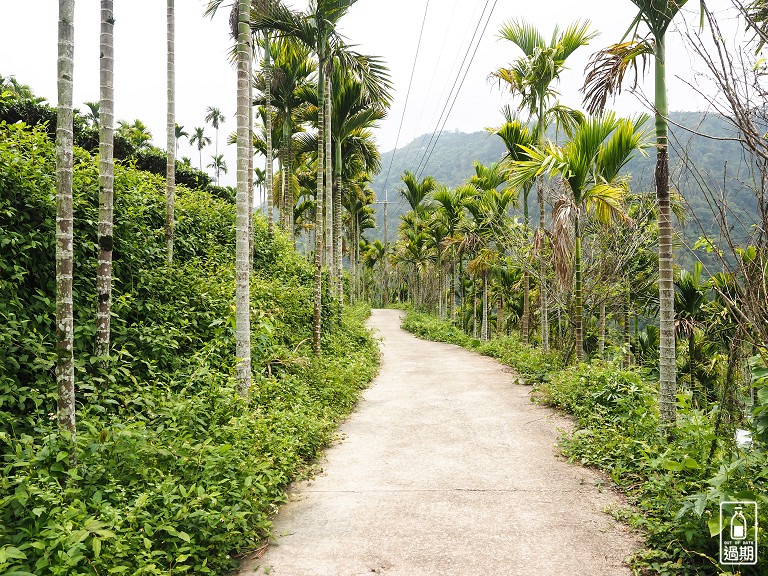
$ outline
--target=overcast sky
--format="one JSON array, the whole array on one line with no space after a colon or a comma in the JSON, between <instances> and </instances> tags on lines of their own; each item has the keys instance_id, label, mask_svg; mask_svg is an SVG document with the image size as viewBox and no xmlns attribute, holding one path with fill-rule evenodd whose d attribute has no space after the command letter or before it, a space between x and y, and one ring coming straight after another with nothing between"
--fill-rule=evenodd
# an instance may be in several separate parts
<instances>
[{"instance_id":1,"label":"overcast sky","mask_svg":"<svg viewBox=\"0 0 768 576\"><path fill-rule=\"evenodd\" d=\"M505 0L430 0L407 107L405 102L427 0L359 0L341 23L340 30L360 52L382 56L390 68L396 96L387 118L376 133L382 151L406 145L413 137L440 129L439 119L454 82L460 83L480 37L481 41L446 124L445 130L477 131L500 123L500 108L513 100L487 79L490 72L509 63L520 54L514 46L497 35L503 21L520 17L536 25L548 39L555 24L565 26L577 19L589 19L600 36L570 59L559 90L564 104L579 107L584 64L594 50L621 39L637 10L629 0L542 0L538 2ZM230 171L221 184L235 184L235 147L225 145L226 136L235 129L236 77L226 55L230 47L226 9L212 20L203 19L205 0L176 0L177 122L191 132L195 126L203 126L206 106L218 106L227 117L220 134L219 152L224 152ZM150 127L154 144L165 147L165 3L161 0L117 1L115 9L115 86L117 119L141 119ZM0 40L0 75L13 75L51 103L56 104L57 3L52 0L28 2L0 0L0 20L4 25ZM74 105L99 99L99 0L76 0ZM685 82L698 83L697 66L684 50L680 33L673 27L667 37L670 110L700 109L705 104ZM644 109L636 96L625 93L614 106L622 114ZM677 21L697 22L698 2L692 1ZM198 166L198 152L182 141L180 155L192 157L193 165ZM710 0L709 7L720 12L731 5L730 0ZM203 149L203 167L210 163L213 147ZM288 3L300 9L307 2L296 0ZM205 131L214 140L214 130L208 126ZM456 79L466 54L465 67Z\"/></svg>"}]
</instances>

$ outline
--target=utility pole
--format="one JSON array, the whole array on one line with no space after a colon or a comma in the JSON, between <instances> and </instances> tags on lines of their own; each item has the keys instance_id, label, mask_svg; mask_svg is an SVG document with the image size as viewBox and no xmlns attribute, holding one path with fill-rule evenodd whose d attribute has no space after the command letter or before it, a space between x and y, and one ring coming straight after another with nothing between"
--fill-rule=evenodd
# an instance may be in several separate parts
<instances>
[{"instance_id":1,"label":"utility pole","mask_svg":"<svg viewBox=\"0 0 768 576\"><path fill-rule=\"evenodd\" d=\"M388 231L388 190L385 188L385 201L381 202L374 202L374 204L383 204L384 208L384 247L385 247L383 268L383 282L384 286L383 295L383 302L385 306L389 303L389 277L388 254L389 250Z\"/></svg>"}]
</instances>

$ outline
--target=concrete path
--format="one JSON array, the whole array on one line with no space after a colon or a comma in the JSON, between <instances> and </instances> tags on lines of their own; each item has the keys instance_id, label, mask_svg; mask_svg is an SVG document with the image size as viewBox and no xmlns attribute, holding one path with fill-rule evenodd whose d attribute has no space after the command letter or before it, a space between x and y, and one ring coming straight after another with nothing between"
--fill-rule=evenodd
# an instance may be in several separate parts
<instances>
[{"instance_id":1,"label":"concrete path","mask_svg":"<svg viewBox=\"0 0 768 576\"><path fill-rule=\"evenodd\" d=\"M568 428L568 421L529 401L529 387L513 384L510 371L492 360L451 345L422 341L400 329L400 313L390 310L374 310L370 323L384 340L381 372L341 430L342 441L327 451L323 472L313 480L295 485L289 503L282 507L274 522L274 540L263 557L247 560L240 575L267 574L274 576L351 576L377 574L396 576L459 576L490 575L613 576L631 574L621 561L640 545L638 539L602 511L617 501L609 490L600 490L601 479L595 473L557 458L554 446L560 428Z\"/></svg>"}]
</instances>

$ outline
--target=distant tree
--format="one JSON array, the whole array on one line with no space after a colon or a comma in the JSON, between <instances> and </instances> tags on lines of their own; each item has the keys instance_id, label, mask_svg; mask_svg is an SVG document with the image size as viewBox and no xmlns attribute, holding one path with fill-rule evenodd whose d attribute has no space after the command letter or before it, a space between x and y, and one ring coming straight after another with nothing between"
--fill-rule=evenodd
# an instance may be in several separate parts
<instances>
[{"instance_id":1,"label":"distant tree","mask_svg":"<svg viewBox=\"0 0 768 576\"><path fill-rule=\"evenodd\" d=\"M176 150L176 155L178 158L178 153L179 141L182 137L186 137L189 141L189 133L185 131L184 126L176 124L175 129L175 136L176 144L175 142Z\"/></svg>"},{"instance_id":2,"label":"distant tree","mask_svg":"<svg viewBox=\"0 0 768 576\"><path fill-rule=\"evenodd\" d=\"M216 185L219 186L220 174L222 171L225 175L228 171L228 167L224 159L223 153L212 157L212 162L206 167L214 169L216 176Z\"/></svg>"},{"instance_id":3,"label":"distant tree","mask_svg":"<svg viewBox=\"0 0 768 576\"><path fill-rule=\"evenodd\" d=\"M149 147L152 136L147 127L141 120L137 119L131 124L124 120L120 120L118 123L117 133L127 140L137 149L141 149Z\"/></svg>"},{"instance_id":4,"label":"distant tree","mask_svg":"<svg viewBox=\"0 0 768 576\"><path fill-rule=\"evenodd\" d=\"M215 156L218 156L218 137L220 125L225 122L226 118L218 107L208 106L206 110L205 122L209 123L216 130L215 143Z\"/></svg>"},{"instance_id":5,"label":"distant tree","mask_svg":"<svg viewBox=\"0 0 768 576\"><path fill-rule=\"evenodd\" d=\"M557 94L553 88L564 68L567 60L579 47L587 45L597 34L589 29L590 23L578 21L571 23L563 32L556 28L549 43L538 30L524 21L512 20L503 25L500 32L502 37L516 45L524 54L516 59L509 68L501 68L491 74L507 86L512 93L521 96L520 109L526 109L536 121L534 132L535 139L540 145L544 143L547 127L554 121L567 127L573 125L578 114L556 102ZM539 250L540 278L540 315L543 352L549 349L548 311L547 304L547 279L543 250ZM542 243L545 237L544 186L539 178L537 193L539 208L539 238Z\"/></svg>"},{"instance_id":6,"label":"distant tree","mask_svg":"<svg viewBox=\"0 0 768 576\"><path fill-rule=\"evenodd\" d=\"M89 109L85 116L86 120L90 123L91 126L98 129L99 128L100 114L100 102L85 102L85 104Z\"/></svg>"},{"instance_id":7,"label":"distant tree","mask_svg":"<svg viewBox=\"0 0 768 576\"><path fill-rule=\"evenodd\" d=\"M205 135L203 127L195 127L192 134L189 138L189 142L191 146L196 144L199 154L199 169L202 170L202 151L205 146L210 145L212 142L210 138Z\"/></svg>"}]
</instances>

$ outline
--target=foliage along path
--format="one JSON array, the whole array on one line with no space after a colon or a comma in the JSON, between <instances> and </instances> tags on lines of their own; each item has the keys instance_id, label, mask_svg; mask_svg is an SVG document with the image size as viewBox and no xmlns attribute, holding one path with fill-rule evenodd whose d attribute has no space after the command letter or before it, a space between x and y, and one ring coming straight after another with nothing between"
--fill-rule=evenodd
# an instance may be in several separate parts
<instances>
[{"instance_id":1,"label":"foliage along path","mask_svg":"<svg viewBox=\"0 0 768 576\"><path fill-rule=\"evenodd\" d=\"M274 540L263 557L245 563L240 575L267 574L274 576L346 576L376 573L408 576L513 574L610 575L630 574L621 561L641 544L637 538L603 511L617 500L608 490L599 491L599 475L558 458L554 446L560 429L569 423L549 409L530 403L528 387L515 384L508 370L493 360L451 345L420 340L400 329L400 312L374 309L370 324L383 336L381 372L341 431L344 440L327 451L323 472L312 480L297 484L274 522Z\"/></svg>"}]
</instances>

